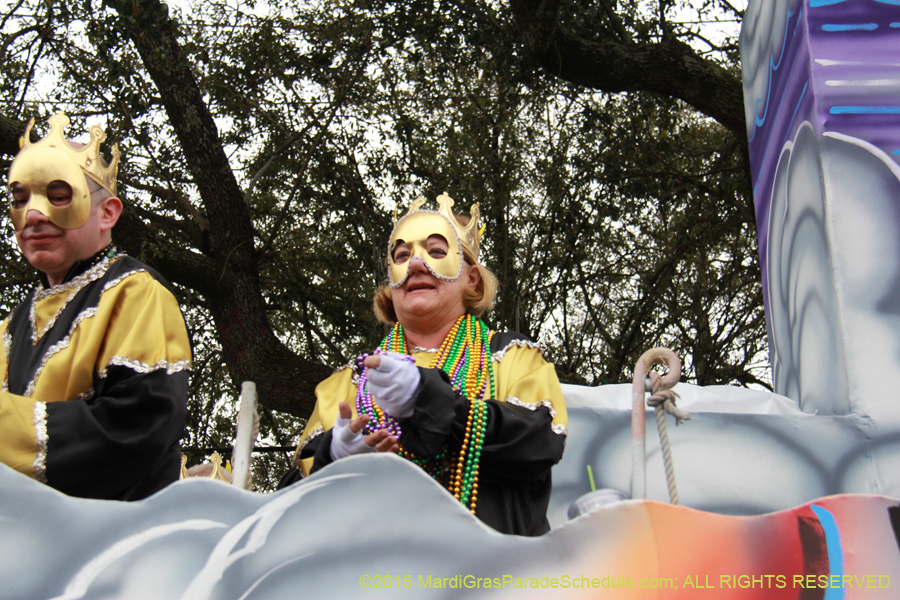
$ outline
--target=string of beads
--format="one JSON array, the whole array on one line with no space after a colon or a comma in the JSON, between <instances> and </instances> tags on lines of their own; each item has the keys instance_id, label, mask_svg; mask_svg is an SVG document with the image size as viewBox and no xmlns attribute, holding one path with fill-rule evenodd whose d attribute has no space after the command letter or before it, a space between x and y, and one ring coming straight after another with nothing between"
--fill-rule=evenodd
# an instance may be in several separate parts
<instances>
[{"instance_id":1,"label":"string of beads","mask_svg":"<svg viewBox=\"0 0 900 600\"><path fill-rule=\"evenodd\" d=\"M111 259L116 256L118 252L116 246L111 243L98 252L87 261L88 263L84 269L89 268L95 265L105 258Z\"/></svg>"},{"instance_id":2,"label":"string of beads","mask_svg":"<svg viewBox=\"0 0 900 600\"><path fill-rule=\"evenodd\" d=\"M490 339L494 333L480 320L468 314L458 319L433 358L428 368L438 368L449 374L454 390L459 391L470 402L463 442L453 469L446 484L451 493L474 513L477 501L479 463L484 441L488 417L488 408L483 399L496 397L496 385L490 348ZM369 420L364 429L364 434L387 428L398 439L402 432L400 424L377 405L366 388L365 370L361 368L361 374L357 391L356 402L357 414L369 414ZM400 455L420 466L436 479L441 479L448 454L446 443L437 455L426 459L416 456L401 446ZM379 351L390 351L404 355L408 353L402 326L398 323L380 344ZM358 357L360 366L367 355Z\"/></svg>"}]
</instances>

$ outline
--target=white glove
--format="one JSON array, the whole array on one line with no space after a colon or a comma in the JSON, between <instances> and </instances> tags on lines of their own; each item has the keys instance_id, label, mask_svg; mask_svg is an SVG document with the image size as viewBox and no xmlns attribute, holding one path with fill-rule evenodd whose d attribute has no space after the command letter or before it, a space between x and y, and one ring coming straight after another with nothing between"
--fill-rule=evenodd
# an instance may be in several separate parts
<instances>
[{"instance_id":1,"label":"white glove","mask_svg":"<svg viewBox=\"0 0 900 600\"><path fill-rule=\"evenodd\" d=\"M359 432L353 433L349 426L352 417L349 419L338 417L332 429L332 439L330 448L330 452L332 460L336 460L352 455L370 452L374 452L376 448L365 443L365 427Z\"/></svg>"},{"instance_id":2,"label":"white glove","mask_svg":"<svg viewBox=\"0 0 900 600\"><path fill-rule=\"evenodd\" d=\"M413 362L394 352L389 352L385 354L379 354L381 363L378 368L369 367L366 372L367 380L367 389L381 409L396 418L407 418L413 415L414 409L414 395L419 385L421 378L420 372Z\"/></svg>"}]
</instances>

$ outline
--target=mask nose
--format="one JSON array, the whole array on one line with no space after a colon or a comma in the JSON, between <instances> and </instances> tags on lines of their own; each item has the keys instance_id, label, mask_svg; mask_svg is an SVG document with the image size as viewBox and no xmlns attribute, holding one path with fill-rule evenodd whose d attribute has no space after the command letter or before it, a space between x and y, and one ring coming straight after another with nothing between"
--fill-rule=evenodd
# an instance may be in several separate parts
<instances>
[{"instance_id":1,"label":"mask nose","mask_svg":"<svg viewBox=\"0 0 900 600\"><path fill-rule=\"evenodd\" d=\"M30 226L42 224L49 222L49 218L37 209L29 209L26 214L26 218L25 225Z\"/></svg>"},{"instance_id":2,"label":"mask nose","mask_svg":"<svg viewBox=\"0 0 900 600\"><path fill-rule=\"evenodd\" d=\"M425 264L424 259L417 255L410 258L409 265L409 271L408 271L410 275L417 272L429 272Z\"/></svg>"}]
</instances>

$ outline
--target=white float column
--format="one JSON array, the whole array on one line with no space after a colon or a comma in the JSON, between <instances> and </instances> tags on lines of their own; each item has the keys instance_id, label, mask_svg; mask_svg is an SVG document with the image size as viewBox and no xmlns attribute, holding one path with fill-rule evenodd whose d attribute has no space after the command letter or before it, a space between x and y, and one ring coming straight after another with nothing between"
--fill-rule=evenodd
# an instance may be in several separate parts
<instances>
[{"instance_id":1,"label":"white float column","mask_svg":"<svg viewBox=\"0 0 900 600\"><path fill-rule=\"evenodd\" d=\"M897 412L893 381L900 381L900 166L900 14L895 3L857 0L752 0L746 12L741 37L745 103L773 377L776 391L799 401L805 412L823 415L858 414L889 419Z\"/></svg>"}]
</instances>

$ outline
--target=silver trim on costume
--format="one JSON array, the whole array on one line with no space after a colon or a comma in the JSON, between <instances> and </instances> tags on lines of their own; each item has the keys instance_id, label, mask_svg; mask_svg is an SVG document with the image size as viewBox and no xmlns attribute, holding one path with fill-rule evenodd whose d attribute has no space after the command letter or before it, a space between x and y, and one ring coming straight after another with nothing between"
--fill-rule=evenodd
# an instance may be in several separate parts
<instances>
[{"instance_id":1,"label":"silver trim on costume","mask_svg":"<svg viewBox=\"0 0 900 600\"><path fill-rule=\"evenodd\" d=\"M354 369L356 364L356 363L352 361L346 364L335 367L332 374L334 374L342 371L349 368L350 369Z\"/></svg>"},{"instance_id":2,"label":"silver trim on costume","mask_svg":"<svg viewBox=\"0 0 900 600\"><path fill-rule=\"evenodd\" d=\"M542 353L543 353L542 347L537 343L526 340L513 340L502 349L497 352L493 353L493 361L497 362L502 361L507 351L513 346L530 348L535 349Z\"/></svg>"},{"instance_id":3,"label":"silver trim on costume","mask_svg":"<svg viewBox=\"0 0 900 600\"><path fill-rule=\"evenodd\" d=\"M191 371L191 360L181 360L173 363L163 360L159 360L154 365L149 365L138 360L120 356L113 356L110 360L106 368L99 370L97 374L99 379L105 378L108 372L109 366L122 366L127 367L139 373L145 374L153 372L158 370L165 369L167 375L186 370Z\"/></svg>"},{"instance_id":4,"label":"silver trim on costume","mask_svg":"<svg viewBox=\"0 0 900 600\"><path fill-rule=\"evenodd\" d=\"M551 424L551 430L555 433L559 435L567 436L567 429L566 425L560 424Z\"/></svg>"},{"instance_id":5,"label":"silver trim on costume","mask_svg":"<svg viewBox=\"0 0 900 600\"><path fill-rule=\"evenodd\" d=\"M91 387L86 390L73 399L73 401L85 401L89 399L94 395L95 391L93 387Z\"/></svg>"},{"instance_id":6,"label":"silver trim on costume","mask_svg":"<svg viewBox=\"0 0 900 600\"><path fill-rule=\"evenodd\" d=\"M336 374L344 370L348 369L352 369L353 373L351 376L351 383L354 385L358 385L359 377L358 373L355 370L355 362L351 361L349 363L339 366L334 369L332 374Z\"/></svg>"},{"instance_id":7,"label":"silver trim on costume","mask_svg":"<svg viewBox=\"0 0 900 600\"><path fill-rule=\"evenodd\" d=\"M0 391L4 392L8 391L8 368L12 342L11 335L8 328L9 324L7 320L7 326L4 330L3 335L3 341L5 356L6 371L2 375L2 384L0 384Z\"/></svg>"},{"instance_id":8,"label":"silver trim on costume","mask_svg":"<svg viewBox=\"0 0 900 600\"><path fill-rule=\"evenodd\" d=\"M47 415L46 402L36 401L34 409L34 426L36 437L36 444L37 450L34 463L35 479L42 483L47 483L46 468L47 451L48 445L47 422Z\"/></svg>"},{"instance_id":9,"label":"silver trim on costume","mask_svg":"<svg viewBox=\"0 0 900 600\"><path fill-rule=\"evenodd\" d=\"M516 397L512 396L507 396L504 401L507 403L524 408L528 410L535 411L541 407L547 408L552 419L556 417L556 413L551 402L545 399L535 403L531 403L523 401ZM567 436L567 425L551 423L551 429L555 434Z\"/></svg>"},{"instance_id":10,"label":"silver trim on costume","mask_svg":"<svg viewBox=\"0 0 900 600\"><path fill-rule=\"evenodd\" d=\"M92 281L97 279L103 275L113 261L124 255L118 254L112 259L105 257L95 265L80 275L67 282L56 285L49 288L42 288L38 290L35 296L35 300L39 301L62 292L70 290L79 290Z\"/></svg>"},{"instance_id":11,"label":"silver trim on costume","mask_svg":"<svg viewBox=\"0 0 900 600\"><path fill-rule=\"evenodd\" d=\"M299 443L297 448L295 451L295 458L292 464L296 467L299 462L299 456L302 451L311 440L321 435L325 432L323 426L320 425L316 428L303 440Z\"/></svg>"},{"instance_id":12,"label":"silver trim on costume","mask_svg":"<svg viewBox=\"0 0 900 600\"><path fill-rule=\"evenodd\" d=\"M82 321L95 316L97 311L97 307L90 307L81 312L73 321L67 335L57 343L49 347L42 358L40 363L34 375L25 392L24 396L29 397L33 395L37 383L43 370L47 363L54 355L68 347L70 343L72 334Z\"/></svg>"},{"instance_id":13,"label":"silver trim on costume","mask_svg":"<svg viewBox=\"0 0 900 600\"><path fill-rule=\"evenodd\" d=\"M124 274L106 283L103 288L101 294L116 286L117 285L127 278L138 273L145 272L145 269L135 269Z\"/></svg>"},{"instance_id":14,"label":"silver trim on costume","mask_svg":"<svg viewBox=\"0 0 900 600\"><path fill-rule=\"evenodd\" d=\"M82 274L67 282L45 289L40 289L36 292L31 304L29 315L32 327L32 340L35 345L55 324L59 316L84 287L102 277L114 261L123 255L119 254L112 258L105 258ZM45 299L70 290L72 291L41 332L38 334L36 323L36 304Z\"/></svg>"},{"instance_id":15,"label":"silver trim on costume","mask_svg":"<svg viewBox=\"0 0 900 600\"><path fill-rule=\"evenodd\" d=\"M518 397L511 396L507 396L504 401L511 404L525 408L532 411L536 411L540 407L546 407L548 410L551 418L555 418L556 412L550 400L544 399L535 403L531 403L520 400Z\"/></svg>"},{"instance_id":16,"label":"silver trim on costume","mask_svg":"<svg viewBox=\"0 0 900 600\"><path fill-rule=\"evenodd\" d=\"M9 322L7 322L7 326L4 330L3 339L4 337L4 346L5 356L8 361L10 355L12 342L11 335L9 331Z\"/></svg>"}]
</instances>

